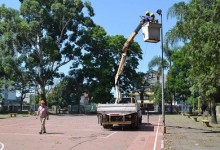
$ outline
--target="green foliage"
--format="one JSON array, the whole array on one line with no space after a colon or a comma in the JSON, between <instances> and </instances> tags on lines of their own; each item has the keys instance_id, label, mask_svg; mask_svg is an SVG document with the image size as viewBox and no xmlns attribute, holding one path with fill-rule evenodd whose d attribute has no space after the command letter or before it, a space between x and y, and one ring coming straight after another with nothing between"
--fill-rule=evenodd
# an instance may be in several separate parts
<instances>
[{"instance_id":1,"label":"green foliage","mask_svg":"<svg viewBox=\"0 0 220 150\"><path fill-rule=\"evenodd\" d=\"M172 59L173 60L173 64L170 69L168 73L167 82L167 88L174 93L177 99L181 99L186 100L187 97L191 95L191 93L189 90L190 86L191 86L190 82L187 78L189 73L188 73L190 66L190 65L183 49L181 51L177 51L173 54Z\"/></svg>"},{"instance_id":2,"label":"green foliage","mask_svg":"<svg viewBox=\"0 0 220 150\"><path fill-rule=\"evenodd\" d=\"M191 105L192 106L196 104L196 98L192 97L188 97L187 100L187 104Z\"/></svg>"},{"instance_id":3,"label":"green foliage","mask_svg":"<svg viewBox=\"0 0 220 150\"><path fill-rule=\"evenodd\" d=\"M190 65L188 69L188 74L184 75L190 84L190 91L194 94L198 94L212 101L212 115L214 119L213 123L216 123L215 107L215 103L218 99L219 95L219 89L220 79L219 72L220 68L218 64L220 63L220 57L219 53L220 45L219 41L220 37L220 28L219 24L220 14L220 2L213 0L191 0L188 4L181 2L176 4L169 10L168 15L173 16L177 18L177 23L169 33L167 39L172 43L182 40L184 43L183 52L185 55L184 62L188 62Z\"/></svg>"},{"instance_id":4,"label":"green foliage","mask_svg":"<svg viewBox=\"0 0 220 150\"><path fill-rule=\"evenodd\" d=\"M89 29L87 33L80 39L78 43L84 50L80 58L83 73L84 77L84 85L88 90L92 98L93 96L92 102L100 102L104 103L106 102L110 102L113 98L111 91L114 86L114 78L118 68L119 62L121 58L121 53L122 46L126 40L126 38L120 35L108 36L104 29L97 25L94 27ZM120 88L125 89L124 94L131 90L133 85L132 81L136 75L136 69L138 65L138 61L142 58L141 55L142 53L139 45L135 41L131 45L130 50L128 54L128 59L127 59L125 68L120 80ZM73 69L77 69L78 65L73 64Z\"/></svg>"},{"instance_id":5,"label":"green foliage","mask_svg":"<svg viewBox=\"0 0 220 150\"><path fill-rule=\"evenodd\" d=\"M10 56L14 59L11 59L20 62L14 66L26 68L22 70L28 73L31 81L35 82L40 88L40 94L44 97L46 97L46 89L47 83L57 77L59 68L67 63L75 60L81 55L81 48L76 44L87 31L87 29L93 26L93 22L91 18L94 14L93 10L89 2L84 2L80 0L57 1L31 0L24 0L26 1L21 1L22 3L19 11L7 8L4 6L0 6L0 34L1 38L0 43L1 62L1 64L5 64L6 62L3 58ZM0 66L7 72L9 72L10 66ZM20 81L14 76L14 81ZM76 64L80 62L75 61ZM12 63L6 65L12 65Z\"/></svg>"},{"instance_id":6,"label":"green foliage","mask_svg":"<svg viewBox=\"0 0 220 150\"><path fill-rule=\"evenodd\" d=\"M219 25L215 23L217 18L214 12L216 12L218 7L219 7L219 3L211 0L204 1L192 1L188 4L182 3L175 4L169 11L168 15L175 16L178 20L177 24L170 32L168 38L171 41L178 39L182 39L188 42L188 44L184 46L184 53L185 58L181 61L191 64L185 72L189 71L189 74L185 74L185 79L189 78L188 82L193 83L191 89L193 93L198 92L207 96L216 93L216 82L218 82L218 65L219 61L218 54L219 44L218 40L219 34ZM180 64L176 64L177 67L181 66ZM174 69L171 73L175 73ZM183 68L187 66L183 66Z\"/></svg>"},{"instance_id":7,"label":"green foliage","mask_svg":"<svg viewBox=\"0 0 220 150\"><path fill-rule=\"evenodd\" d=\"M48 94L48 97L47 97L49 105L58 105L62 107L67 107L69 105L76 105L78 104L77 97L77 83L75 78L67 76L63 78L62 77L59 83L53 88L50 90L50 94ZM81 91L80 95L82 93Z\"/></svg>"},{"instance_id":8,"label":"green foliage","mask_svg":"<svg viewBox=\"0 0 220 150\"><path fill-rule=\"evenodd\" d=\"M153 90L154 94L154 98L152 98L156 101L154 102L161 102L162 98L161 100L162 94L162 87L159 81L157 81L154 86Z\"/></svg>"},{"instance_id":9,"label":"green foliage","mask_svg":"<svg viewBox=\"0 0 220 150\"><path fill-rule=\"evenodd\" d=\"M72 63L70 74L74 81L66 79L52 89L58 93L46 96L49 100L48 104L58 104L62 106L66 106L72 103L78 103L83 90L88 89L93 102L109 102L113 97L111 91L114 86L114 77L117 71L119 62L121 57L121 49L126 40L122 35L108 36L104 29L93 22L94 11L89 1L75 0L57 0L53 1L49 0L20 0L21 6L19 11L7 8L4 6L0 7L0 58L0 69L4 71L0 73L1 77L5 76L14 82L14 84L28 86L31 81L31 86L37 85L40 96L45 97L47 92L46 88L52 81L60 76L59 68L69 63ZM128 57L125 68L120 80L121 81L120 88L125 89L124 93L130 92L134 85L132 81L137 75L136 70L139 60L142 59L142 52L138 43L134 42L130 46L130 50L128 53ZM74 91L67 90L68 88Z\"/></svg>"}]
</instances>

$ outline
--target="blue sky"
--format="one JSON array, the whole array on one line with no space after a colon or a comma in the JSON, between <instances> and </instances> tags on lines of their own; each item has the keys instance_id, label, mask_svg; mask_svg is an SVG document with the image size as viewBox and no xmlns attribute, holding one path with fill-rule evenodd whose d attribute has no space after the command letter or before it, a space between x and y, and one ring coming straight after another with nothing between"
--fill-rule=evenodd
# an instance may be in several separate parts
<instances>
[{"instance_id":1,"label":"blue sky","mask_svg":"<svg viewBox=\"0 0 220 150\"><path fill-rule=\"evenodd\" d=\"M175 20L170 18L167 21L167 12L170 7L174 4L179 2L184 1L188 2L188 0L90 0L95 12L93 19L96 23L104 28L109 35L123 35L127 38L130 36L140 22L140 16L145 15L145 12L148 11L155 13L156 15L156 18L160 20L160 17L156 13L157 9L162 9L163 18L163 35L175 25ZM134 41L138 42L141 47L143 51L143 59L140 63L139 67L136 69L139 71L146 72L148 69L148 62L155 56L161 56L161 42L157 43L147 43L143 41L141 29L139 33L134 40ZM4 4L8 7L14 8L19 10L20 4L19 0L0 0L0 5ZM60 71L68 70L68 68L64 68Z\"/></svg>"}]
</instances>

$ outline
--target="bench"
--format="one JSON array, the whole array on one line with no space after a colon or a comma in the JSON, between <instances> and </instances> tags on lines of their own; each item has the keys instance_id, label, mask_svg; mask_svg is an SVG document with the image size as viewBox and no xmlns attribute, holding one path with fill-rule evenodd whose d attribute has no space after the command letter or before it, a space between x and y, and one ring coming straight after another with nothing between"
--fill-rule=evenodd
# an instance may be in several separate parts
<instances>
[{"instance_id":1,"label":"bench","mask_svg":"<svg viewBox=\"0 0 220 150\"><path fill-rule=\"evenodd\" d=\"M192 119L197 122L197 120L198 116L191 116Z\"/></svg>"},{"instance_id":2,"label":"bench","mask_svg":"<svg viewBox=\"0 0 220 150\"><path fill-rule=\"evenodd\" d=\"M16 117L18 115L15 113L10 113L10 117Z\"/></svg>"},{"instance_id":3,"label":"bench","mask_svg":"<svg viewBox=\"0 0 220 150\"><path fill-rule=\"evenodd\" d=\"M63 114L67 114L68 113L68 109L59 109L59 113Z\"/></svg>"},{"instance_id":4,"label":"bench","mask_svg":"<svg viewBox=\"0 0 220 150\"><path fill-rule=\"evenodd\" d=\"M209 124L209 121L207 120L202 120L202 124L207 126L207 127L211 126Z\"/></svg>"},{"instance_id":5,"label":"bench","mask_svg":"<svg viewBox=\"0 0 220 150\"><path fill-rule=\"evenodd\" d=\"M182 114L180 115L185 116L185 113L183 112L180 113Z\"/></svg>"},{"instance_id":6,"label":"bench","mask_svg":"<svg viewBox=\"0 0 220 150\"><path fill-rule=\"evenodd\" d=\"M189 119L191 115L189 114L185 114L185 117L186 115Z\"/></svg>"}]
</instances>

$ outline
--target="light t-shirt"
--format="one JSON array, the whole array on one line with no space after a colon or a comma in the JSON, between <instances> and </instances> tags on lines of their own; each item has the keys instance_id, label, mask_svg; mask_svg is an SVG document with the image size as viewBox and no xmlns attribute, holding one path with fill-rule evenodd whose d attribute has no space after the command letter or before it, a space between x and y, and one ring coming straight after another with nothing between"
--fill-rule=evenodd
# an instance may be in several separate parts
<instances>
[{"instance_id":1,"label":"light t-shirt","mask_svg":"<svg viewBox=\"0 0 220 150\"><path fill-rule=\"evenodd\" d=\"M48 116L48 110L47 106L39 106L38 111L38 116L43 117L43 118Z\"/></svg>"}]
</instances>

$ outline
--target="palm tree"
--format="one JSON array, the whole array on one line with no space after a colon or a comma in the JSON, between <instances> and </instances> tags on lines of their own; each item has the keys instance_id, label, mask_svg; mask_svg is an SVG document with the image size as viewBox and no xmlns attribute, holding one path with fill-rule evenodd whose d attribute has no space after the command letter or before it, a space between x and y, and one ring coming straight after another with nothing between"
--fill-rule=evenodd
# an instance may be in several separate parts
<instances>
[{"instance_id":1,"label":"palm tree","mask_svg":"<svg viewBox=\"0 0 220 150\"><path fill-rule=\"evenodd\" d=\"M169 48L168 44L164 44L163 49L164 47L164 54L165 56L163 60L163 68L166 70L170 68L172 64L172 62L171 57L174 52L179 49L178 47L172 48L173 49ZM161 73L162 69L162 64L161 60L162 60L161 56L154 56L150 62L149 61L148 66L149 70L151 70L156 67L157 67L157 74L160 76L162 72Z\"/></svg>"},{"instance_id":2,"label":"palm tree","mask_svg":"<svg viewBox=\"0 0 220 150\"><path fill-rule=\"evenodd\" d=\"M219 84L215 84L220 82L219 71L220 67L218 67L220 62L219 53L219 46L218 41L220 33L219 24L218 20L220 19L219 12L220 2L215 0L192 0L187 4L184 2L180 2L175 4L168 10L167 17L176 17L177 21L176 25L168 32L167 36L167 40L172 44L179 43L177 42L182 41L184 45L187 49L186 54L189 59L191 66L189 72L188 79L193 83L191 88L190 88L193 93L197 92L201 95L211 100L212 123L217 123L217 119L215 109L217 97L219 96Z\"/></svg>"},{"instance_id":3,"label":"palm tree","mask_svg":"<svg viewBox=\"0 0 220 150\"><path fill-rule=\"evenodd\" d=\"M171 57L173 53L177 50L179 49L176 47L172 49L170 49L167 43L166 44L165 43L163 47L164 49L164 54L165 56L163 60L163 67L164 69L168 69L170 68L172 64L172 60ZM162 61L161 63L162 58L159 56L154 56L156 57L152 57L154 58L149 62L148 67L151 69L155 67L157 67L157 71L156 71L158 76L161 76L162 72ZM168 95L166 96L170 97L167 99L170 99L174 97L175 96L171 96L175 94L171 92L170 92L167 90L166 90ZM171 107L171 114L172 112L172 100L170 101Z\"/></svg>"},{"instance_id":4,"label":"palm tree","mask_svg":"<svg viewBox=\"0 0 220 150\"><path fill-rule=\"evenodd\" d=\"M178 43L179 41L183 41L185 43L188 39L187 35L183 34L185 32L189 29L188 26L189 25L185 22L185 18L188 14L187 15L188 9L189 9L187 4L184 2L178 2L180 3L176 3L171 7L169 9L167 15L167 20L170 16L170 18L176 18L178 20L175 26L170 30L166 33L166 40L165 38L166 43L170 43L172 45Z\"/></svg>"}]
</instances>

